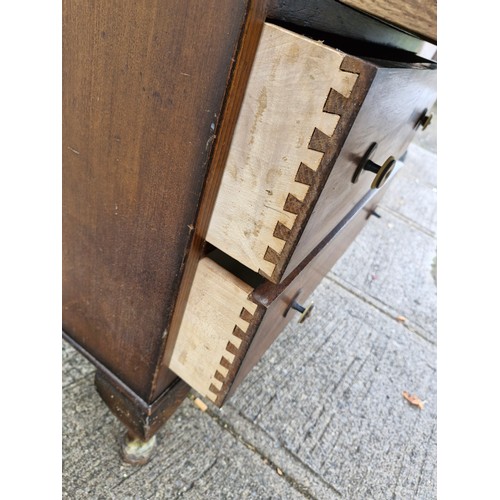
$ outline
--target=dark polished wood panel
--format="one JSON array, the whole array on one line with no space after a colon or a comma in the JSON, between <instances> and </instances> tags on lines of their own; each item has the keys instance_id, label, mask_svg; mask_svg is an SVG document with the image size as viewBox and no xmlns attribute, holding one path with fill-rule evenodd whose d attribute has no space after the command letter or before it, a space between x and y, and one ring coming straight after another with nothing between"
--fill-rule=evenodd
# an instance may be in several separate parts
<instances>
[{"instance_id":1,"label":"dark polished wood panel","mask_svg":"<svg viewBox=\"0 0 500 500\"><path fill-rule=\"evenodd\" d=\"M352 124L348 135L339 152L328 179L322 184L319 196L284 272L284 277L294 270L337 224L358 202L369 189L374 175L369 173L362 174L356 184L352 182L353 175L361 159L369 147L375 141L378 146L371 159L381 166L389 156L398 158L404 153L415 134L421 131L417 124L424 110L432 107L436 97L436 79L437 73L432 64L413 64L378 61L374 61L376 70L376 74L360 108Z\"/></svg>"},{"instance_id":2,"label":"dark polished wood panel","mask_svg":"<svg viewBox=\"0 0 500 500\"><path fill-rule=\"evenodd\" d=\"M111 370L145 401L150 400L153 377L164 346L164 338L179 286L184 262L192 236L201 191L205 181L215 139L219 131L222 107L247 13L248 2L243 0L179 1L142 0L135 2L112 0L89 2L64 0L63 9L63 327L69 336Z\"/></svg>"}]
</instances>

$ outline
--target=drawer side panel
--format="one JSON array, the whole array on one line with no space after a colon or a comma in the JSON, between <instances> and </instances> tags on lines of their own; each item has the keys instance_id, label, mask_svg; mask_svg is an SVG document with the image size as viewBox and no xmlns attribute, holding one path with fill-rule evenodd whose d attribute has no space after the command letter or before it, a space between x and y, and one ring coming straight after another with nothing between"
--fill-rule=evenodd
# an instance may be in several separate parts
<instances>
[{"instance_id":1,"label":"drawer side panel","mask_svg":"<svg viewBox=\"0 0 500 500\"><path fill-rule=\"evenodd\" d=\"M249 294L253 291L252 287L242 281L221 267L206 256L199 263L177 339L169 368L202 395L215 402L226 378L242 347L258 306L248 299Z\"/></svg>"},{"instance_id":2,"label":"drawer side panel","mask_svg":"<svg viewBox=\"0 0 500 500\"><path fill-rule=\"evenodd\" d=\"M271 24L265 24L231 147L221 186L207 236L208 241L245 265L274 282L279 281L279 273L304 222L311 201L321 182L325 153L333 150L332 144L337 142L347 127L342 117L356 108L351 96L359 78L359 72L345 67L347 57L341 52Z\"/></svg>"}]
</instances>

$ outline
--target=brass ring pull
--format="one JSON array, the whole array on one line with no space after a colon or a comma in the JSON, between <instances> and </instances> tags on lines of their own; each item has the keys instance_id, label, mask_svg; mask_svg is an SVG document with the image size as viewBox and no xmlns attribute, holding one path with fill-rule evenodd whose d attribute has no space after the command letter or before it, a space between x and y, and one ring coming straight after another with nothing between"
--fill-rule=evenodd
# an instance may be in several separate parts
<instances>
[{"instance_id":1,"label":"brass ring pull","mask_svg":"<svg viewBox=\"0 0 500 500\"><path fill-rule=\"evenodd\" d=\"M289 311L293 309L301 313L297 323L303 323L311 314L314 307L314 303L312 302L307 306L305 307L300 304L296 300L300 294L301 290L299 290L295 295L283 314L286 317Z\"/></svg>"},{"instance_id":2,"label":"brass ring pull","mask_svg":"<svg viewBox=\"0 0 500 500\"><path fill-rule=\"evenodd\" d=\"M381 167L372 161L370 159L377 147L377 143L373 142L364 155L355 171L352 179L352 183L357 183L362 172L366 170L376 174L372 182L371 187L373 189L378 189L383 186L392 173L397 162L393 156L388 157Z\"/></svg>"}]
</instances>

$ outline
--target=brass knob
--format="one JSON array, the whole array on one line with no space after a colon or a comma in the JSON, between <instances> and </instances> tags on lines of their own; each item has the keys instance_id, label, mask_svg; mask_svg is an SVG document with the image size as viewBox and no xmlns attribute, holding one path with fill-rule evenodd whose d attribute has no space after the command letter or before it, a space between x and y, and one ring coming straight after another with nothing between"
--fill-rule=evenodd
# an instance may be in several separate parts
<instances>
[{"instance_id":1,"label":"brass knob","mask_svg":"<svg viewBox=\"0 0 500 500\"><path fill-rule=\"evenodd\" d=\"M291 308L301 313L300 317L299 318L298 323L302 323L310 316L312 311L315 305L311 302L307 307L304 307L296 302L297 301L293 301L291 305Z\"/></svg>"},{"instance_id":2,"label":"brass knob","mask_svg":"<svg viewBox=\"0 0 500 500\"><path fill-rule=\"evenodd\" d=\"M396 159L392 156L388 157L386 161L380 166L370 160L370 159L377 147L377 143L373 142L364 155L355 171L352 179L352 183L357 183L362 172L366 170L376 174L372 182L371 187L373 189L378 189L382 187L390 176L396 165Z\"/></svg>"},{"instance_id":3,"label":"brass knob","mask_svg":"<svg viewBox=\"0 0 500 500\"><path fill-rule=\"evenodd\" d=\"M297 302L297 299L301 292L300 289L295 295L289 304L285 311L283 315L286 317L290 310L295 310L301 313L297 323L303 323L311 314L314 307L313 301L308 306L304 306Z\"/></svg>"},{"instance_id":4,"label":"brass knob","mask_svg":"<svg viewBox=\"0 0 500 500\"><path fill-rule=\"evenodd\" d=\"M421 115L418 120L416 126L418 129L418 126L422 126L422 130L425 130L429 125L430 124L433 117L433 115L431 112L428 116L427 113L427 108L426 108Z\"/></svg>"}]
</instances>

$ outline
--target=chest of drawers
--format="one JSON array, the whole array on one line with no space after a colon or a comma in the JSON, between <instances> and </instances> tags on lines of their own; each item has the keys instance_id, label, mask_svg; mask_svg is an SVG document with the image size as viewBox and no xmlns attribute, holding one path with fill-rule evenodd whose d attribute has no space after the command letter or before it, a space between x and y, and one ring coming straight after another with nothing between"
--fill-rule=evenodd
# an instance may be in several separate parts
<instances>
[{"instance_id":1,"label":"chest of drawers","mask_svg":"<svg viewBox=\"0 0 500 500\"><path fill-rule=\"evenodd\" d=\"M336 2L316 2L325 14L319 26L302 21L293 2L223 1L200 6L195 2L140 5L64 3L63 86L63 324L65 338L97 365L96 387L112 411L123 421L131 435L147 442L175 409L191 387L220 407L289 321L297 317L304 321L311 312L306 299L361 229L401 164L400 160L415 133L424 127L435 98L435 63L421 58L415 53L427 44L421 38L367 17L365 36L371 43L385 37L386 43L358 44L360 32L347 27L346 18L364 15Z\"/></svg>"}]
</instances>

